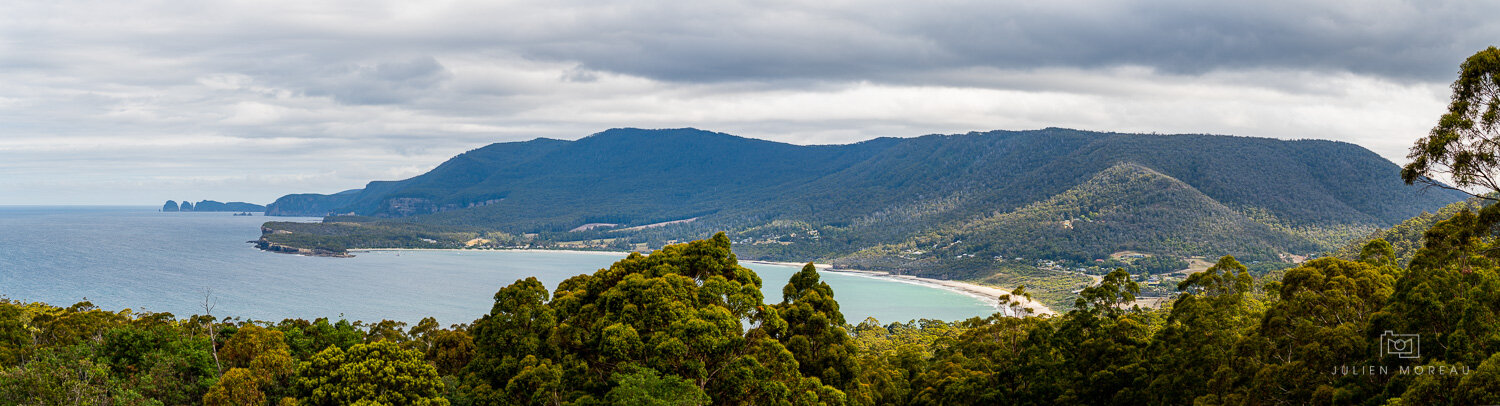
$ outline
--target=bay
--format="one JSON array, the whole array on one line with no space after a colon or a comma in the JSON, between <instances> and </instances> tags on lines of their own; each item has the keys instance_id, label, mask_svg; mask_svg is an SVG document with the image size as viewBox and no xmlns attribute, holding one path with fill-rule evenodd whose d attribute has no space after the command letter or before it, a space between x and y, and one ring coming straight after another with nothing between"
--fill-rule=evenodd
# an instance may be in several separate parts
<instances>
[{"instance_id":1,"label":"bay","mask_svg":"<svg viewBox=\"0 0 1500 406\"><path fill-rule=\"evenodd\" d=\"M388 319L412 323L430 315L443 324L468 323L488 312L496 289L532 275L551 288L566 278L607 267L625 254L557 251L478 251L472 250L384 251L358 252L354 258L311 257L263 252L246 243L259 237L259 225L265 221L318 221L314 218L234 216L229 213L162 213L151 207L58 207L4 206L0 208L0 294L11 299L66 306L85 299L107 310L129 308L139 311L169 312L179 316L202 313L206 295L212 299L214 315L260 320L327 317L371 321ZM924 318L954 320L993 314L996 308L972 297L938 288L825 271L821 277L832 286L848 321L855 324L869 316L887 322ZM781 288L798 267L741 262L761 275L767 303L781 300Z\"/></svg>"}]
</instances>

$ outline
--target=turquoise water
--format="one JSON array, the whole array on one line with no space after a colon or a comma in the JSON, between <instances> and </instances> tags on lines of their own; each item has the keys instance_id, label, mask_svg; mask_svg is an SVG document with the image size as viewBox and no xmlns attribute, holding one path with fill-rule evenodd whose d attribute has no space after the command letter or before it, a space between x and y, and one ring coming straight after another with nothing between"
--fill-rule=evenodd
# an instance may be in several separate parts
<instances>
[{"instance_id":1,"label":"turquoise water","mask_svg":"<svg viewBox=\"0 0 1500 406\"><path fill-rule=\"evenodd\" d=\"M326 317L373 321L387 319L412 322L431 315L444 324L469 322L489 311L496 290L519 279L534 275L550 287L569 277L607 267L623 255L614 253L487 251L381 251L357 253L355 258L321 258L263 252L246 243L259 237L259 225L268 219L314 221L303 219L233 216L229 213L162 213L148 207L9 207L0 207L0 296L26 301L39 301L65 306L85 299L103 308L170 312L180 316L200 314L207 291L215 300L214 314L261 320ZM824 272L823 277L833 288L847 319L854 324L868 316L887 322L925 318L953 320L992 314L995 309L969 296L934 288L851 275ZM781 288L798 267L744 263L762 276L767 303L781 300Z\"/></svg>"}]
</instances>

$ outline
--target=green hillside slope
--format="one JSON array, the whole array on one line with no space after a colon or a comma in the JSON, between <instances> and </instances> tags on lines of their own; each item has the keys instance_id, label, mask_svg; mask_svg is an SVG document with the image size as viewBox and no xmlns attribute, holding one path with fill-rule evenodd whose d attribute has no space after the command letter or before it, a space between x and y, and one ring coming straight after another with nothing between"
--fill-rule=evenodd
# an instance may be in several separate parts
<instances>
[{"instance_id":1,"label":"green hillside slope","mask_svg":"<svg viewBox=\"0 0 1500 406\"><path fill-rule=\"evenodd\" d=\"M1432 212L1425 212L1390 227L1379 230L1352 241L1332 252L1331 256L1348 259L1358 259L1361 249L1368 243L1376 239L1384 239L1391 245L1398 261L1401 266L1406 266L1418 249L1422 248L1425 243L1424 233L1440 221L1449 219L1463 210L1478 212L1483 206L1494 203L1478 198L1472 198L1453 203Z\"/></svg>"},{"instance_id":2,"label":"green hillside slope","mask_svg":"<svg viewBox=\"0 0 1500 406\"><path fill-rule=\"evenodd\" d=\"M1177 256L1188 256L1211 252L1250 258L1275 258L1282 252L1305 252L1318 249L1317 245L1305 238L1260 223L1212 199L1183 182L1140 165L1123 162L1100 172L1090 179L1060 194L1015 210L953 223L897 244L867 249L851 256L850 265L858 264L852 259L867 256L889 256L949 258L964 256L1041 258L1082 262L1102 258L1119 251L1135 251Z\"/></svg>"}]
</instances>

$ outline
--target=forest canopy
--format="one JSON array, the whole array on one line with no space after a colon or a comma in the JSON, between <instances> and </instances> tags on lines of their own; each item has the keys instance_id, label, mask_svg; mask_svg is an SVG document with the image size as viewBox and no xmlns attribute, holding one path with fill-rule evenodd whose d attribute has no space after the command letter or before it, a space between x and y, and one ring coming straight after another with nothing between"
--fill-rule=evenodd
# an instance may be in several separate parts
<instances>
[{"instance_id":1,"label":"forest canopy","mask_svg":"<svg viewBox=\"0 0 1500 406\"><path fill-rule=\"evenodd\" d=\"M785 282L780 300L762 298L760 276L738 264L726 235L667 247L650 255L632 254L606 269L568 279L551 292L531 277L497 291L492 310L472 323L442 327L429 318L413 325L387 320L374 323L291 319L272 322L97 309L87 302L65 307L5 300L0 307L0 404L378 404L401 405L777 404L914 405L963 404L1267 404L1482 403L1500 401L1500 346L1488 338L1500 335L1500 262L1489 240L1469 238L1479 217L1467 211L1434 225L1408 267L1398 266L1389 244L1375 242L1360 261L1324 257L1258 280L1231 256L1181 282L1171 307L1150 311L1131 306L1139 287L1123 268L1079 293L1073 310L1056 317L990 317L956 321L918 320L882 324L878 320L846 321L840 313L836 294L810 265ZM1420 354L1391 353L1387 346L1392 333L1420 336Z\"/></svg>"}]
</instances>

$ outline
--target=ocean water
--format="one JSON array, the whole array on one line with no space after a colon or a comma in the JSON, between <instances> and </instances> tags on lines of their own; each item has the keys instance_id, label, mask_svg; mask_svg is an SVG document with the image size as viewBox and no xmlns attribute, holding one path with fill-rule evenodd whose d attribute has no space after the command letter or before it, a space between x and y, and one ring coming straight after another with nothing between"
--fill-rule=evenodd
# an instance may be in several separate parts
<instances>
[{"instance_id":1,"label":"ocean water","mask_svg":"<svg viewBox=\"0 0 1500 406\"><path fill-rule=\"evenodd\" d=\"M616 253L488 251L378 251L357 253L355 258L308 257L259 251L247 242L259 237L259 225L267 220L316 222L315 218L233 216L229 213L162 213L151 207L52 207L0 206L0 295L12 299L66 306L85 299L107 310L130 308L139 311L170 312L179 316L202 313L206 295L212 299L214 315L260 320L325 317L372 321L388 319L412 323L430 315L443 324L468 323L488 312L498 288L533 275L551 288L568 277L601 269L624 257ZM847 320L854 324L870 316L886 322L924 318L950 320L991 315L996 309L977 299L941 289L853 275L824 272L822 278L832 286ZM798 267L742 263L762 276L767 302L779 302L781 288Z\"/></svg>"}]
</instances>

